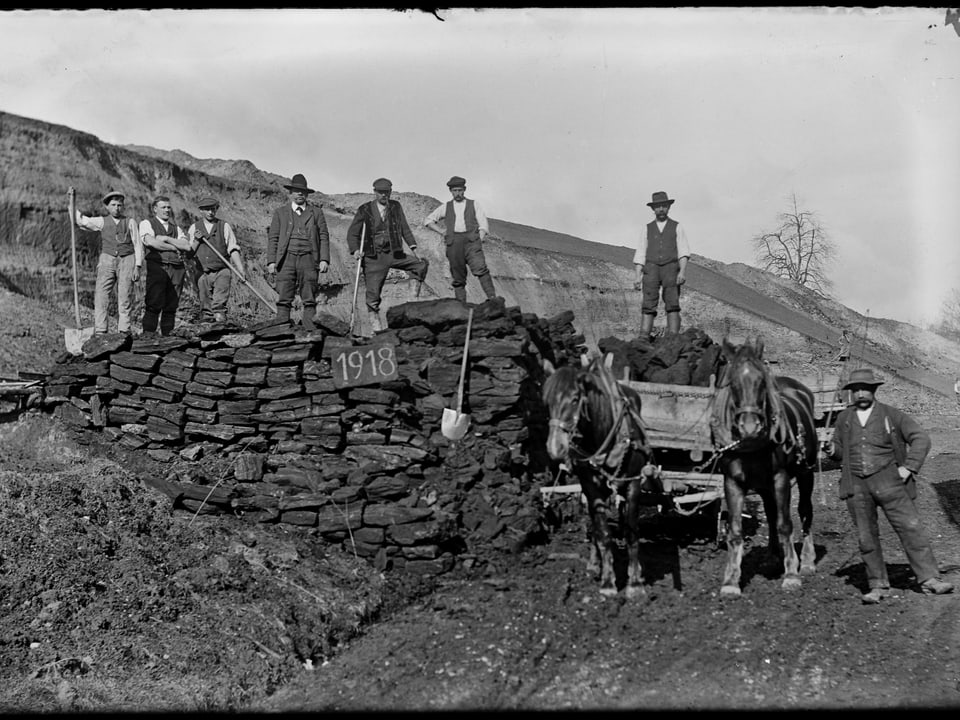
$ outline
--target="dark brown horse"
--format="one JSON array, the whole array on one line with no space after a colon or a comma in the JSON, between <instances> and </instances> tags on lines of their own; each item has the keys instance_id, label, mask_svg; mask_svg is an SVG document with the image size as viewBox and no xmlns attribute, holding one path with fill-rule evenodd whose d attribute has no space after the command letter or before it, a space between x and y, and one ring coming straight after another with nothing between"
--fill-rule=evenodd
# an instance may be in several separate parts
<instances>
[{"instance_id":1,"label":"dark brown horse","mask_svg":"<svg viewBox=\"0 0 960 720\"><path fill-rule=\"evenodd\" d=\"M728 517L727 543L728 549L721 591L722 595L740 595L741 565L743 551L742 514L746 492L753 490L761 497L769 528L769 549L783 560L783 589L800 587L800 575L815 571L815 549L811 529L813 512L812 497L817 448L813 394L805 385L791 378L773 375L762 358L763 342L759 338L735 348L725 337L721 348L727 364L719 384L712 423L715 444L720 448ZM791 518L791 483L795 478L798 492L798 507L803 541L799 562L793 542L793 524Z\"/></svg>"},{"instance_id":2,"label":"dark brown horse","mask_svg":"<svg viewBox=\"0 0 960 720\"><path fill-rule=\"evenodd\" d=\"M547 378L543 388L543 399L550 413L547 449L552 459L566 463L579 482L588 507L592 543L590 566L600 571L600 593L613 596L618 592L614 567L614 546L616 542L608 520L609 516L616 517L628 551L627 578L624 592L628 598L644 594L639 549L639 521L641 508L649 497L657 497L662 491L659 475L640 417L641 403L639 393L617 381L610 369L612 355L608 354L605 363L599 357L590 362L583 356L581 366L565 366L555 369L549 361L543 361Z\"/></svg>"}]
</instances>

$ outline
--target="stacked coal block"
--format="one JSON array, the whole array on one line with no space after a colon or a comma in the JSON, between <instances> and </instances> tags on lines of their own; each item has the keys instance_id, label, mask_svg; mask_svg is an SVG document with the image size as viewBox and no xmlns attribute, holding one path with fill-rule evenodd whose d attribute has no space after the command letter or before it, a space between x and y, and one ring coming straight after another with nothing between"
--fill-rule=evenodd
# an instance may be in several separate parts
<instances>
[{"instance_id":1,"label":"stacked coal block","mask_svg":"<svg viewBox=\"0 0 960 720\"><path fill-rule=\"evenodd\" d=\"M467 435L455 441L443 435L443 410L456 409L469 308L453 298L398 305L387 310L388 329L370 338L353 338L345 322L318 313L316 331L270 322L244 329L224 323L179 329L174 336L150 338L113 334L95 336L84 345L82 356L63 355L52 367L45 385L45 405L72 427L98 432L130 451L143 451L159 462L177 461L166 477L143 477L142 481L172 498L175 508L204 514L229 513L257 522L279 522L309 528L326 541L343 545L381 566L428 574L445 573L472 540L516 545L539 531L530 503L536 489L532 480L547 464L543 452L546 417L540 397L543 358L558 363L583 351L583 338L574 331L572 312L545 320L493 300L474 306L461 411L471 417ZM351 347L393 347L395 378L359 386L338 384L332 359ZM199 460L227 457L228 472L204 476Z\"/></svg>"}]
</instances>

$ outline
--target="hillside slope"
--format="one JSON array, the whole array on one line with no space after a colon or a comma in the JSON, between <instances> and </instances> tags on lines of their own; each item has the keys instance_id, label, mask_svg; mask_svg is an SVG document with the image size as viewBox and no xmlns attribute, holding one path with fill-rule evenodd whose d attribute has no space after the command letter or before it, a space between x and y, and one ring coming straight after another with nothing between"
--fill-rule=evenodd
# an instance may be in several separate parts
<instances>
[{"instance_id":1,"label":"hillside slope","mask_svg":"<svg viewBox=\"0 0 960 720\"><path fill-rule=\"evenodd\" d=\"M221 199L221 216L233 224L240 238L252 285L270 300L276 297L263 275L267 225L274 208L286 201L285 177L260 170L245 160L197 159L179 150L165 151L146 146L113 146L78 130L0 112L0 285L14 295L42 301L42 313L51 314L47 321L26 321L35 335L50 334L40 323L55 322L54 336L62 336L62 327L73 327L69 225L66 219L66 187L76 186L79 209L86 214L100 213L99 198L107 187L127 193L127 212L138 218L146 217L151 197L161 193L171 197L180 224L197 218L196 202L209 193ZM748 266L723 264L695 254L691 261L684 296L683 326L698 326L713 337L762 335L772 358L801 371L829 362L844 327L854 335L855 359L952 397L952 380L960 371L960 346L936 335L902 323L865 317L835 302ZM633 288L632 250L583 240L566 234L493 219L486 254L499 294L524 310L548 317L567 308L575 313L575 323L592 347L604 336L635 337L640 324L640 301ZM322 310L349 322L351 317L355 268L347 254L346 229L359 205L373 197L370 193L317 194L310 201L323 205L331 234L331 269L321 290ZM415 193L397 193L419 242L418 252L432 263L423 292L423 298L452 295L449 272L440 237L418 226L440 200ZM82 231L79 235L82 323L91 325L96 236ZM390 276L383 292L384 308L413 299L413 285L402 272ZM255 320L270 314L245 288L235 283L233 311ZM23 361L23 355L0 349L0 372L7 373ZM483 296L473 276L468 281L468 300L479 301ZM365 313L357 312L359 330L367 331Z\"/></svg>"}]
</instances>

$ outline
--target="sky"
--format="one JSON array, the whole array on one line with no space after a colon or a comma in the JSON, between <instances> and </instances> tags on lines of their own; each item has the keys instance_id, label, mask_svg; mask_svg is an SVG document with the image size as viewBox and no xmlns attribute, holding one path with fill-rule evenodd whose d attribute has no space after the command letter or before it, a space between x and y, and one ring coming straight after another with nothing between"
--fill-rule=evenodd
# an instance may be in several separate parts
<instances>
[{"instance_id":1,"label":"sky","mask_svg":"<svg viewBox=\"0 0 960 720\"><path fill-rule=\"evenodd\" d=\"M374 178L389 177L395 189L448 199L447 178L459 174L489 216L617 246L633 247L652 215L646 204L660 189L676 200L670 214L685 227L692 252L722 262L755 265L752 237L775 228L793 196L816 217L838 250L829 270L835 299L858 312L924 326L938 319L945 299L960 288L960 26L946 24L946 8L823 8L455 8L434 13L378 9L126 10L24 10L0 12L0 110L90 133L105 142L179 149L199 158L247 159L263 170L290 177L298 172L323 193L370 192Z\"/></svg>"}]
</instances>

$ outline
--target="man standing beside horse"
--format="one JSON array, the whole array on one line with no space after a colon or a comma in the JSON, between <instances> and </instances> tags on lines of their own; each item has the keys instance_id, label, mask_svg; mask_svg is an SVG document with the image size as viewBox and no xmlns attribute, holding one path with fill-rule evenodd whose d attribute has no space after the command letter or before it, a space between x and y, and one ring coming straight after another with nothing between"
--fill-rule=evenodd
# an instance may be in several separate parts
<instances>
[{"instance_id":1,"label":"man standing beside horse","mask_svg":"<svg viewBox=\"0 0 960 720\"><path fill-rule=\"evenodd\" d=\"M923 528L915 502L916 494L915 474L919 471L931 447L930 435L911 417L899 410L875 400L876 388L884 382L875 379L872 369L856 369L843 389L851 391L852 404L838 415L832 441L825 444L824 453L832 459L842 461L839 493L845 501L858 533L859 549L865 566L869 588L862 598L865 604L874 604L891 595L890 584L880 542L877 511L879 506L897 534L922 592L939 595L953 592L953 585L941 579L929 540Z\"/></svg>"}]
</instances>

